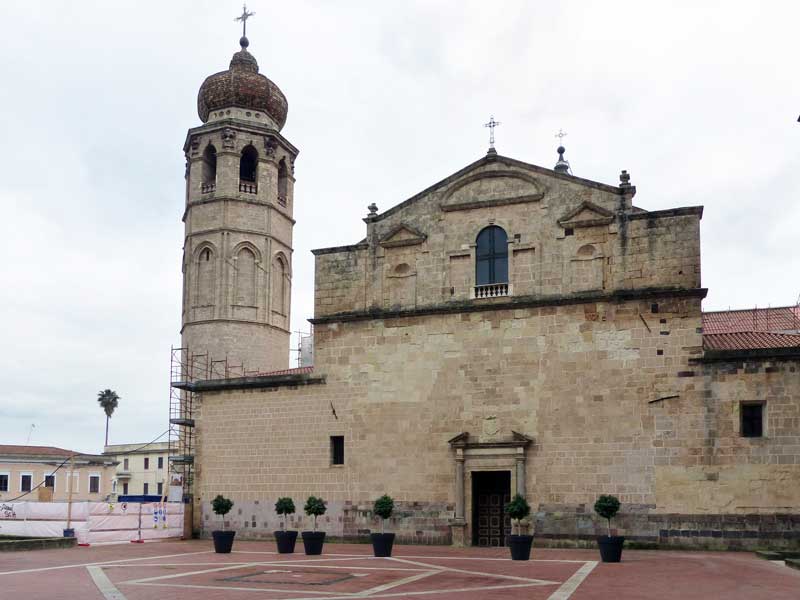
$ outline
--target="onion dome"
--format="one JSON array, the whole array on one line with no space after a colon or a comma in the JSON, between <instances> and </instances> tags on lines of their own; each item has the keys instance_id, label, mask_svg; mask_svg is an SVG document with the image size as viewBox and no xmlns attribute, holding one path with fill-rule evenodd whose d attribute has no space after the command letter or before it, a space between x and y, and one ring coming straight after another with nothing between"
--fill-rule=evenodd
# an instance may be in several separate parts
<instances>
[{"instance_id":1,"label":"onion dome","mask_svg":"<svg viewBox=\"0 0 800 600\"><path fill-rule=\"evenodd\" d=\"M288 102L278 86L259 72L258 64L255 57L246 50L249 42L245 36L240 39L241 50L234 54L228 70L216 73L206 78L200 88L198 95L198 115L205 124L213 111L235 107L255 112L261 112L273 120L278 130L282 129L286 121L288 109Z\"/></svg>"}]
</instances>

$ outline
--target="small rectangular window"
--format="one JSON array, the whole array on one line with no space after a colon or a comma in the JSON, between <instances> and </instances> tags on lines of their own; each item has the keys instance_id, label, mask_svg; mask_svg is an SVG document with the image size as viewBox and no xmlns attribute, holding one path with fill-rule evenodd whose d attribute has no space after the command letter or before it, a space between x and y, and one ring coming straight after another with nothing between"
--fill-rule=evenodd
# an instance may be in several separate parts
<instances>
[{"instance_id":1,"label":"small rectangular window","mask_svg":"<svg viewBox=\"0 0 800 600\"><path fill-rule=\"evenodd\" d=\"M565 228L565 236L573 236L574 234L574 229L572 228Z\"/></svg>"},{"instance_id":2,"label":"small rectangular window","mask_svg":"<svg viewBox=\"0 0 800 600\"><path fill-rule=\"evenodd\" d=\"M55 486L55 476L53 475L46 475L45 478L44 486L48 488L54 488Z\"/></svg>"},{"instance_id":3,"label":"small rectangular window","mask_svg":"<svg viewBox=\"0 0 800 600\"><path fill-rule=\"evenodd\" d=\"M764 403L744 403L740 405L741 421L741 433L742 437L763 437L763 415Z\"/></svg>"},{"instance_id":4,"label":"small rectangular window","mask_svg":"<svg viewBox=\"0 0 800 600\"><path fill-rule=\"evenodd\" d=\"M127 471L128 469L129 471L129 459L127 458L125 458L123 462L123 470Z\"/></svg>"},{"instance_id":5,"label":"small rectangular window","mask_svg":"<svg viewBox=\"0 0 800 600\"><path fill-rule=\"evenodd\" d=\"M159 469L163 469L163 456L159 456L157 460L157 468Z\"/></svg>"},{"instance_id":6,"label":"small rectangular window","mask_svg":"<svg viewBox=\"0 0 800 600\"><path fill-rule=\"evenodd\" d=\"M163 482L158 482L157 487L157 493L159 496L163 496Z\"/></svg>"},{"instance_id":7,"label":"small rectangular window","mask_svg":"<svg viewBox=\"0 0 800 600\"><path fill-rule=\"evenodd\" d=\"M149 469L149 457L145 457L144 460L144 469L147 470Z\"/></svg>"},{"instance_id":8,"label":"small rectangular window","mask_svg":"<svg viewBox=\"0 0 800 600\"><path fill-rule=\"evenodd\" d=\"M149 493L149 485L148 483L144 483L143 486L143 493L144 495L148 495Z\"/></svg>"},{"instance_id":9,"label":"small rectangular window","mask_svg":"<svg viewBox=\"0 0 800 600\"><path fill-rule=\"evenodd\" d=\"M344 436L330 436L331 458L331 465L344 465Z\"/></svg>"},{"instance_id":10,"label":"small rectangular window","mask_svg":"<svg viewBox=\"0 0 800 600\"><path fill-rule=\"evenodd\" d=\"M32 474L22 474L20 481L20 492L30 492L32 487Z\"/></svg>"},{"instance_id":11,"label":"small rectangular window","mask_svg":"<svg viewBox=\"0 0 800 600\"><path fill-rule=\"evenodd\" d=\"M0 474L0 492L8 492L9 486L9 475L6 473L2 474Z\"/></svg>"},{"instance_id":12,"label":"small rectangular window","mask_svg":"<svg viewBox=\"0 0 800 600\"><path fill-rule=\"evenodd\" d=\"M123 495L128 495L128 483L123 483Z\"/></svg>"},{"instance_id":13,"label":"small rectangular window","mask_svg":"<svg viewBox=\"0 0 800 600\"><path fill-rule=\"evenodd\" d=\"M100 477L97 475L91 475L89 478L89 493L99 493L100 483Z\"/></svg>"}]
</instances>

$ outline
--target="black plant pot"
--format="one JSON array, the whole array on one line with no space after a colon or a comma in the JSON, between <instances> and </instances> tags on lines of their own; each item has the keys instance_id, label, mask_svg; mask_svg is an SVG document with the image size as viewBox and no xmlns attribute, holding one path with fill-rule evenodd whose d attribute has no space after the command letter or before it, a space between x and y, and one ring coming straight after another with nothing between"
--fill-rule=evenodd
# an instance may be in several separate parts
<instances>
[{"instance_id":1,"label":"black plant pot","mask_svg":"<svg viewBox=\"0 0 800 600\"><path fill-rule=\"evenodd\" d=\"M280 531L275 531L274 534L277 544L278 553L283 554L290 554L294 552L298 531L288 531L282 530Z\"/></svg>"},{"instance_id":2,"label":"black plant pot","mask_svg":"<svg viewBox=\"0 0 800 600\"><path fill-rule=\"evenodd\" d=\"M625 538L624 536L598 536L597 541L600 552L602 562L616 563L620 562Z\"/></svg>"},{"instance_id":3,"label":"black plant pot","mask_svg":"<svg viewBox=\"0 0 800 600\"><path fill-rule=\"evenodd\" d=\"M377 557L391 557L393 544L395 537L395 533L371 533L370 538L373 546L374 556Z\"/></svg>"},{"instance_id":4,"label":"black plant pot","mask_svg":"<svg viewBox=\"0 0 800 600\"><path fill-rule=\"evenodd\" d=\"M303 531L302 536L306 556L307 555L318 555L322 554L323 547L326 533L324 532L308 531Z\"/></svg>"},{"instance_id":5,"label":"black plant pot","mask_svg":"<svg viewBox=\"0 0 800 600\"><path fill-rule=\"evenodd\" d=\"M214 544L215 553L230 553L232 548L232 547L236 531L212 531L212 535Z\"/></svg>"},{"instance_id":6,"label":"black plant pot","mask_svg":"<svg viewBox=\"0 0 800 600\"><path fill-rule=\"evenodd\" d=\"M530 559L531 548L533 540L533 535L508 535L508 544L510 548L511 556L512 560L521 560L526 561Z\"/></svg>"}]
</instances>

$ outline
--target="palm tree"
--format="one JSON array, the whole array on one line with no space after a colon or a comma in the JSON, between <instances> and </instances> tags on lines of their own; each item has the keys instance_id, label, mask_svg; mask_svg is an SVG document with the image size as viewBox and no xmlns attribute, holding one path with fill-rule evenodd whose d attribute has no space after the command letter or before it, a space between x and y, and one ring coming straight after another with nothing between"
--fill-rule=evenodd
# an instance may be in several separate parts
<instances>
[{"instance_id":1,"label":"palm tree","mask_svg":"<svg viewBox=\"0 0 800 600\"><path fill-rule=\"evenodd\" d=\"M107 447L108 443L108 432L109 420L117 406L120 399L116 392L110 389L106 389L98 392L98 402L103 409L106 415L106 421L105 444Z\"/></svg>"}]
</instances>

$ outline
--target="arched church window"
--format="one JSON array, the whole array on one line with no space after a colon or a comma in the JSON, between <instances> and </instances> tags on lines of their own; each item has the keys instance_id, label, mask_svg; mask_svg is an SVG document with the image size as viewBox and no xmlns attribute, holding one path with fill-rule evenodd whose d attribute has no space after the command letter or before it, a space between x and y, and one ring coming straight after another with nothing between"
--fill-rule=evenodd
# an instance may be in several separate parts
<instances>
[{"instance_id":1,"label":"arched church window","mask_svg":"<svg viewBox=\"0 0 800 600\"><path fill-rule=\"evenodd\" d=\"M213 144L208 144L203 152L202 161L202 191L205 192L213 191L215 189L217 164L217 153Z\"/></svg>"},{"instance_id":2,"label":"arched church window","mask_svg":"<svg viewBox=\"0 0 800 600\"><path fill-rule=\"evenodd\" d=\"M283 206L287 206L288 184L288 169L286 165L285 159L281 159L278 166L278 202Z\"/></svg>"},{"instance_id":3,"label":"arched church window","mask_svg":"<svg viewBox=\"0 0 800 600\"><path fill-rule=\"evenodd\" d=\"M507 234L500 226L490 226L483 229L477 237L476 260L476 286L487 285L508 282L508 257Z\"/></svg>"},{"instance_id":4,"label":"arched church window","mask_svg":"<svg viewBox=\"0 0 800 600\"><path fill-rule=\"evenodd\" d=\"M242 151L240 161L240 180L244 182L250 182L255 183L256 181L258 157L258 153L252 145L247 145Z\"/></svg>"},{"instance_id":5,"label":"arched church window","mask_svg":"<svg viewBox=\"0 0 800 600\"><path fill-rule=\"evenodd\" d=\"M255 279L256 275L255 258L253 251L246 247L240 250L236 259L236 273L235 277L236 281L235 290L236 288L235 304L246 306L256 306L255 291Z\"/></svg>"}]
</instances>

